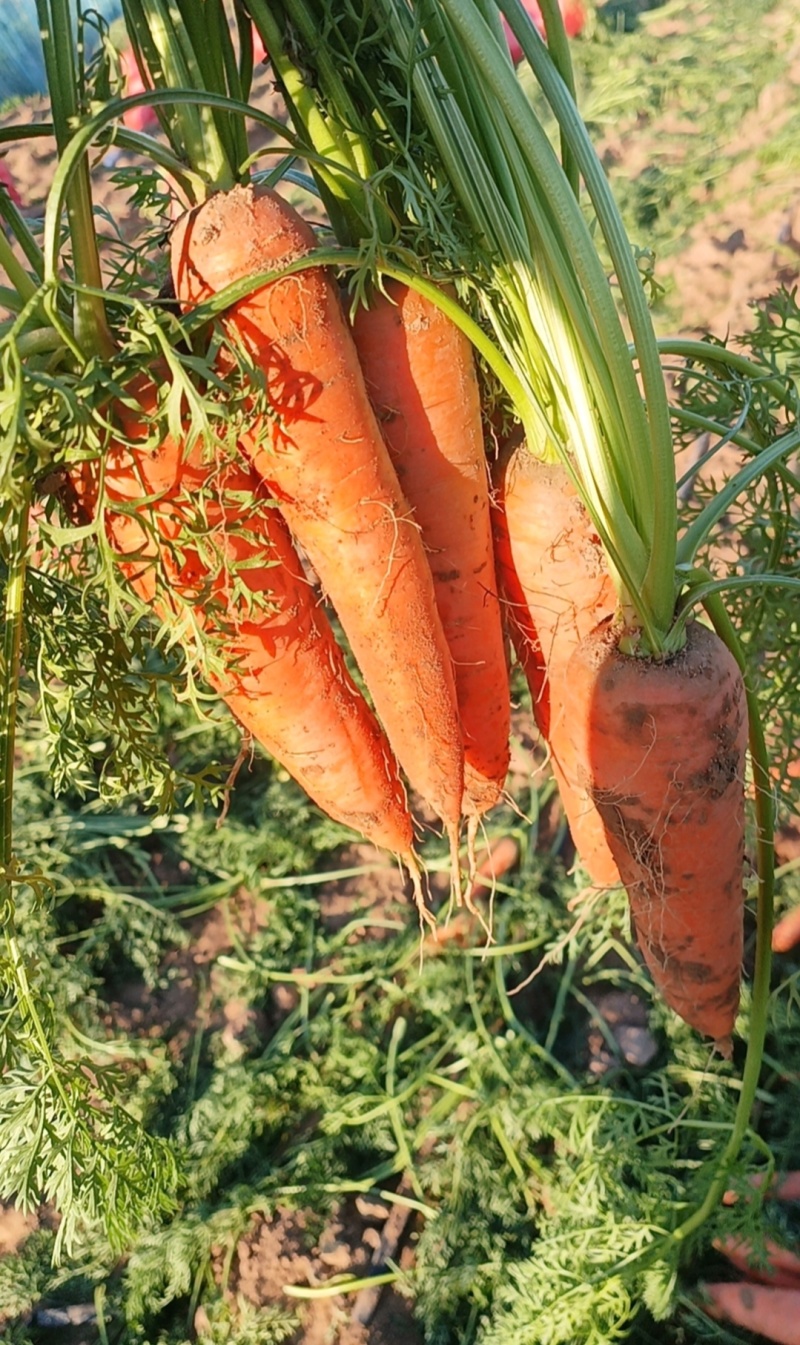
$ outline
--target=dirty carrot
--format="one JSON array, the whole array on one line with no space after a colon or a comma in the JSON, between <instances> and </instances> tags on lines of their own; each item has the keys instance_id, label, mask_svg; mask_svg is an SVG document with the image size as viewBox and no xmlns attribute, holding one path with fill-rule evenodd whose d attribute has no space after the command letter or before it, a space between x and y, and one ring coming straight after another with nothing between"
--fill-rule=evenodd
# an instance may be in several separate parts
<instances>
[{"instance_id":1,"label":"dirty carrot","mask_svg":"<svg viewBox=\"0 0 800 1345\"><path fill-rule=\"evenodd\" d=\"M294 537L305 550L338 614L388 737L412 785L444 821L455 853L463 796L463 751L452 662L436 607L432 578L417 525L400 487L368 398L355 349L331 275L323 267L313 267L260 287L224 312L221 323L230 341L243 349L263 375L271 414L255 415L242 443L280 507ZM314 231L275 192L239 187L214 197L180 221L172 238L171 257L176 294L185 310L235 281L280 268L315 251Z\"/></svg>"},{"instance_id":2,"label":"dirty carrot","mask_svg":"<svg viewBox=\"0 0 800 1345\"><path fill-rule=\"evenodd\" d=\"M117 431L103 462L105 534L119 557L120 569L138 596L174 626L188 610L215 658L209 661L208 678L242 726L289 772L326 813L404 859L420 896L411 822L395 759L379 724L350 678L328 621L304 575L287 530L264 486L246 460L209 462L200 442L187 453L167 436L155 448L139 447L156 400L155 384L141 380L132 403L116 409ZM74 484L85 509L92 511L98 483L92 464Z\"/></svg>"},{"instance_id":3,"label":"dirty carrot","mask_svg":"<svg viewBox=\"0 0 800 1345\"><path fill-rule=\"evenodd\" d=\"M480 817L499 801L509 763L510 693L492 547L487 463L483 443L480 395L472 348L466 337L432 300L394 280L354 313L353 333L366 384L405 496L413 510L432 571L438 609L453 661L465 756L464 809L474 836Z\"/></svg>"},{"instance_id":4,"label":"dirty carrot","mask_svg":"<svg viewBox=\"0 0 800 1345\"><path fill-rule=\"evenodd\" d=\"M716 633L696 622L687 627L685 645L679 652L659 659L621 654L618 645L620 631L608 620L581 642L566 671L572 742L582 780L604 823L608 844L628 893L638 943L655 982L667 1003L691 1026L714 1039L719 1050L727 1054L738 1005L743 942L744 773L748 731L744 689L738 665Z\"/></svg>"},{"instance_id":5,"label":"dirty carrot","mask_svg":"<svg viewBox=\"0 0 800 1345\"><path fill-rule=\"evenodd\" d=\"M617 600L596 533L563 466L535 459L524 443L506 447L493 470L494 495L492 516L498 580L507 627L529 686L537 725L550 750L552 765L576 850L594 885L615 886L621 881L596 808L579 779L568 730L569 712L565 687L566 667L578 643L604 618L613 613Z\"/></svg>"}]
</instances>

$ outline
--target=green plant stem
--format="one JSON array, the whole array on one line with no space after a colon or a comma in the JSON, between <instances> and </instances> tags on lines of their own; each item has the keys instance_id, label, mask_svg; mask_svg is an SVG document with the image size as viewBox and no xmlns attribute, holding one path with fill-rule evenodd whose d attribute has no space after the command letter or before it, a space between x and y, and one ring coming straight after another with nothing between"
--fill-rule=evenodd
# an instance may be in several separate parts
<instances>
[{"instance_id":1,"label":"green plant stem","mask_svg":"<svg viewBox=\"0 0 800 1345\"><path fill-rule=\"evenodd\" d=\"M775 440L768 448L762 449L716 493L685 531L677 546L677 564L691 565L699 547L706 539L714 525L754 480L778 463L786 454L800 447L800 429L795 429Z\"/></svg>"},{"instance_id":2,"label":"green plant stem","mask_svg":"<svg viewBox=\"0 0 800 1345\"><path fill-rule=\"evenodd\" d=\"M10 542L4 602L4 621L0 670L0 794L0 860L7 875L12 860L12 807L17 716L28 538L28 521L31 487L27 484L9 530ZM3 877L3 900L10 899L8 879Z\"/></svg>"},{"instance_id":3,"label":"green plant stem","mask_svg":"<svg viewBox=\"0 0 800 1345\"><path fill-rule=\"evenodd\" d=\"M17 715L18 709L29 526L29 512L32 487L27 483L7 533L10 539L3 610L4 620L0 658L0 920L10 972L16 989L18 1011L23 1020L32 1031L47 1071L67 1110L71 1115L72 1109L56 1072L46 1032L37 1009L28 978L27 969L15 928L13 829L13 804Z\"/></svg>"},{"instance_id":4,"label":"green plant stem","mask_svg":"<svg viewBox=\"0 0 800 1345\"><path fill-rule=\"evenodd\" d=\"M539 6L544 24L548 51L555 67L572 99L576 101L576 89L569 41L566 31L560 5L557 0L539 0ZM562 128L560 132L561 157L565 175L577 199L580 192L580 170L568 138ZM532 22L519 0L501 0L501 7L513 32L517 35L517 29L523 21Z\"/></svg>"},{"instance_id":5,"label":"green plant stem","mask_svg":"<svg viewBox=\"0 0 800 1345\"><path fill-rule=\"evenodd\" d=\"M650 558L642 588L643 602L651 608L657 628L668 631L674 599L673 579L676 518L674 465L668 407L658 350L645 295L633 252L600 161L573 99L533 25L526 31L521 25L517 36L577 161L612 260L632 331L635 351L638 358L647 407L652 504L652 538L649 549ZM516 96L508 107L521 136L527 119L523 109L523 97ZM509 22L519 9L519 0L508 0ZM441 0L445 5L460 4L463 0ZM633 444L636 451L645 452L645 445ZM575 256L576 267L581 268L582 256Z\"/></svg>"},{"instance_id":6,"label":"green plant stem","mask_svg":"<svg viewBox=\"0 0 800 1345\"><path fill-rule=\"evenodd\" d=\"M205 80L220 77L219 67L213 55L213 25L219 9L218 0L199 7L194 0L189 25L185 22L178 0L123 0L123 11L138 65L145 67L156 88L192 90L195 97L171 108L171 117L162 119L162 124L174 148L203 180L208 191L229 189L234 183L239 165L231 161L238 157L235 148L239 138L227 122L228 104L211 102L204 96L208 92L225 95L228 91L226 86L208 89ZM204 40L206 50L198 55L191 37L197 42ZM150 105L157 109L167 105L150 98ZM201 40L193 16L201 18Z\"/></svg>"},{"instance_id":7,"label":"green plant stem","mask_svg":"<svg viewBox=\"0 0 800 1345\"><path fill-rule=\"evenodd\" d=\"M709 593L703 603L715 629L735 659L743 675L748 715L750 754L753 768L757 841L758 892L756 948L749 1031L741 1088L730 1136L717 1163L717 1168L702 1203L672 1234L676 1241L685 1242L714 1212L724 1192L728 1175L745 1138L757 1092L767 1031L772 950L771 945L774 899L774 805L769 770L769 761L757 697L749 677L743 652L731 620L718 595ZM708 571L697 571L697 586L712 578Z\"/></svg>"},{"instance_id":8,"label":"green plant stem","mask_svg":"<svg viewBox=\"0 0 800 1345\"><path fill-rule=\"evenodd\" d=\"M37 286L35 282L17 258L2 228L0 228L0 266L5 272L11 284L16 291L22 303L26 303L37 294Z\"/></svg>"},{"instance_id":9,"label":"green plant stem","mask_svg":"<svg viewBox=\"0 0 800 1345\"><path fill-rule=\"evenodd\" d=\"M108 358L115 346L108 325L102 291L102 276L93 213L91 187L88 163L83 156L77 163L66 197L66 203L72 249L72 262L75 278L91 292L76 292L74 322L77 343L85 355L97 354ZM74 134L80 111L78 96L78 75L74 44L72 11L69 0L36 0L59 159L63 156Z\"/></svg>"},{"instance_id":10,"label":"green plant stem","mask_svg":"<svg viewBox=\"0 0 800 1345\"><path fill-rule=\"evenodd\" d=\"M728 368L743 377L758 382L767 389L781 405L785 402L789 379L782 381L746 356L707 341L675 338L659 338L656 343L661 354Z\"/></svg>"}]
</instances>

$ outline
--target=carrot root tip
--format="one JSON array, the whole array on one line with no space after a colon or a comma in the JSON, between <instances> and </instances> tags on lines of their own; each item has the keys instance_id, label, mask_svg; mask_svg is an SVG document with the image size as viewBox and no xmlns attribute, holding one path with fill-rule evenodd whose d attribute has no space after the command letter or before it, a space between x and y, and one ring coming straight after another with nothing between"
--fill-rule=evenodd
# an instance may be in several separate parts
<instances>
[{"instance_id":1,"label":"carrot root tip","mask_svg":"<svg viewBox=\"0 0 800 1345\"><path fill-rule=\"evenodd\" d=\"M447 832L449 843L451 871L450 898L450 910L454 905L459 909L464 903L464 893L462 883L462 878L460 852L460 824L452 822L447 824Z\"/></svg>"},{"instance_id":2,"label":"carrot root tip","mask_svg":"<svg viewBox=\"0 0 800 1345\"><path fill-rule=\"evenodd\" d=\"M467 875L468 891L473 886L477 875L478 867L476 851L476 843L478 830L481 820L479 815L476 813L469 816L467 822Z\"/></svg>"},{"instance_id":3,"label":"carrot root tip","mask_svg":"<svg viewBox=\"0 0 800 1345\"><path fill-rule=\"evenodd\" d=\"M725 1036L714 1040L714 1048L722 1057L725 1061L731 1061L733 1054L733 1048L732 1039L730 1035Z\"/></svg>"},{"instance_id":4,"label":"carrot root tip","mask_svg":"<svg viewBox=\"0 0 800 1345\"><path fill-rule=\"evenodd\" d=\"M414 852L410 851L401 856L401 862L407 870L411 881L415 905L418 913L421 933L423 934L426 925L432 930L434 938L438 940L438 933L436 919L427 904L423 885L421 869Z\"/></svg>"}]
</instances>

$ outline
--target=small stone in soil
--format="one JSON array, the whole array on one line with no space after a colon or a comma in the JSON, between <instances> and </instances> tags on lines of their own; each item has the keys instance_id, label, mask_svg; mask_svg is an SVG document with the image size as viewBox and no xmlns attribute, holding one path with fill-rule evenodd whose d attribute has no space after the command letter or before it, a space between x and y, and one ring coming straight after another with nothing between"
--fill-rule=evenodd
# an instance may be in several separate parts
<instances>
[{"instance_id":1,"label":"small stone in soil","mask_svg":"<svg viewBox=\"0 0 800 1345\"><path fill-rule=\"evenodd\" d=\"M382 1222L389 1216L389 1205L381 1199L368 1195L358 1195L355 1201L356 1210L363 1219L373 1222Z\"/></svg>"}]
</instances>

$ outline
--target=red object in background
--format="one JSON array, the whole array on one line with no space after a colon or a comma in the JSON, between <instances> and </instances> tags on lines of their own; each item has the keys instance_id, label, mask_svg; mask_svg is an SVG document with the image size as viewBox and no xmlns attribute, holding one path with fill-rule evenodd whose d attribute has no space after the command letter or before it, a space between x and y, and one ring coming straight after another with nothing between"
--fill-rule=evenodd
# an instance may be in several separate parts
<instances>
[{"instance_id":1,"label":"red object in background","mask_svg":"<svg viewBox=\"0 0 800 1345\"><path fill-rule=\"evenodd\" d=\"M16 206L21 207L23 203L12 176L4 162L0 159L0 184L6 189L11 200Z\"/></svg>"},{"instance_id":2,"label":"red object in background","mask_svg":"<svg viewBox=\"0 0 800 1345\"><path fill-rule=\"evenodd\" d=\"M581 0L559 0L567 34L571 38L577 36L583 29L586 17ZM502 20L509 46L510 54L515 65L522 61L523 53L505 18ZM544 26L538 3L534 0L523 0L524 7L539 31L540 35L544 38Z\"/></svg>"},{"instance_id":3,"label":"red object in background","mask_svg":"<svg viewBox=\"0 0 800 1345\"><path fill-rule=\"evenodd\" d=\"M253 25L253 59L254 69L267 60L268 55L262 39L257 29Z\"/></svg>"},{"instance_id":4,"label":"red object in background","mask_svg":"<svg viewBox=\"0 0 800 1345\"><path fill-rule=\"evenodd\" d=\"M144 92L146 88L132 52L129 48L121 56L122 69L125 79L125 96L129 97ZM125 126L135 131L143 132L155 129L158 125L158 118L152 107L144 105L125 112L123 120Z\"/></svg>"},{"instance_id":5,"label":"red object in background","mask_svg":"<svg viewBox=\"0 0 800 1345\"><path fill-rule=\"evenodd\" d=\"M122 69L125 79L124 96L132 96L144 92L146 88L131 50L127 49L121 56ZM125 126L136 131L143 132L158 128L158 119L154 110L144 104L125 113L123 119ZM256 68L267 59L267 53L260 35L254 26L253 31L253 63Z\"/></svg>"}]
</instances>

